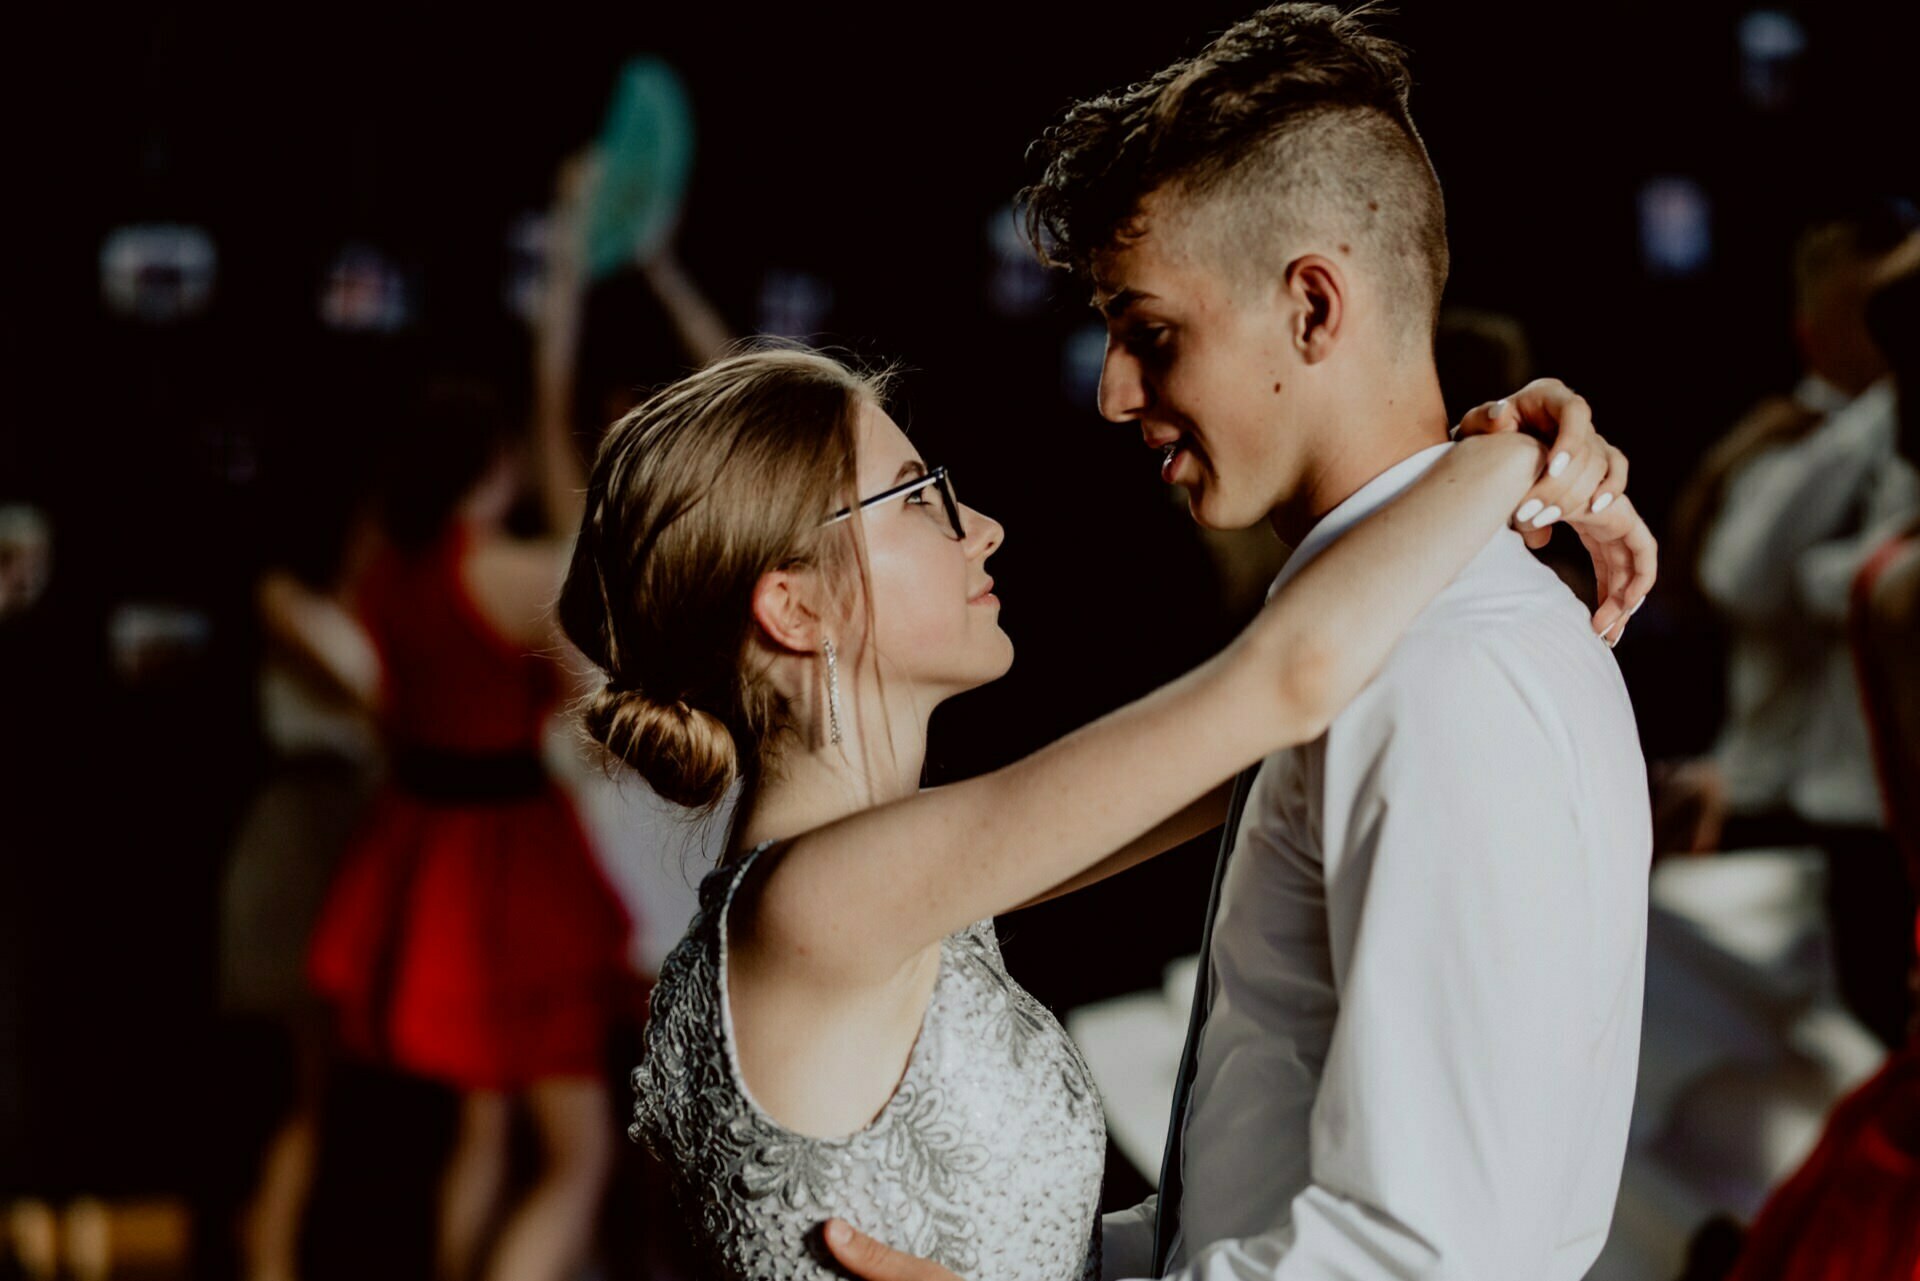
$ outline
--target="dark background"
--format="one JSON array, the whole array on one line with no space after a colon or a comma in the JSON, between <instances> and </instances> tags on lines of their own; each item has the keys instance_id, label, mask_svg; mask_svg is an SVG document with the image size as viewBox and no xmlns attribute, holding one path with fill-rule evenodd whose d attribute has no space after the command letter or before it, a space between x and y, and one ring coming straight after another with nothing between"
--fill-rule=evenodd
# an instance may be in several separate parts
<instances>
[{"instance_id":1,"label":"dark background","mask_svg":"<svg viewBox=\"0 0 1920 1281\"><path fill-rule=\"evenodd\" d=\"M0 1095L61 1125L30 1173L43 1186L164 1187L218 1101L210 1065L215 887L230 828L262 764L252 713L251 577L272 560L321 558L345 496L360 482L403 373L451 363L521 381L526 336L501 303L508 227L547 200L556 163L596 133L616 68L636 52L664 54L686 77L699 123L698 160L680 243L691 272L744 333L769 270L804 271L832 282L831 338L907 366L900 413L929 457L952 465L964 496L1010 530L994 569L1020 659L1008 680L957 702L937 719L931 774L947 779L1005 761L1184 669L1230 634L1206 557L1133 430L1112 428L1062 391L1062 344L1090 318L1070 287L1041 315L1009 320L987 304L987 222L1024 180L1023 148L1074 97L1144 76L1247 11L1246 4L1123 6L1076 1L1013 6L530 6L495 18L482 8L149 6L12 17L5 90L9 286L0 300L0 501L36 501L55 521L55 582L45 610L0 638L6 825L0 828L0 951L27 1040L0 1050ZM1635 497L1656 523L1703 447L1758 395L1793 384L1786 252L1807 219L1864 195L1920 192L1911 103L1920 5L1791 5L1809 40L1785 105L1765 111L1741 94L1737 3L1504 5L1408 0L1389 27L1415 50L1416 111L1448 193L1454 264L1448 302L1509 312L1526 322L1538 367L1588 394L1605 432L1632 455ZM1006 924L1016 973L1056 1008L1157 982L1164 961L1196 945L1210 857L1203 851ZM155 220L204 225L220 249L217 294L205 317L163 329L110 319L100 303L98 249L112 227ZM1714 639L1656 598L1621 648L1651 757L1702 747L1718 710ZM322 329L314 300L327 261L349 239L375 244L414 274L419 322L402 336L346 338ZM106 612L127 599L183 602L214 619L204 658L138 690L113 680L103 658ZM1713 256L1698 275L1657 279L1640 260L1635 193L1657 175L1693 177L1712 200ZM681 358L629 279L594 297L589 342L629 382L672 377Z\"/></svg>"}]
</instances>

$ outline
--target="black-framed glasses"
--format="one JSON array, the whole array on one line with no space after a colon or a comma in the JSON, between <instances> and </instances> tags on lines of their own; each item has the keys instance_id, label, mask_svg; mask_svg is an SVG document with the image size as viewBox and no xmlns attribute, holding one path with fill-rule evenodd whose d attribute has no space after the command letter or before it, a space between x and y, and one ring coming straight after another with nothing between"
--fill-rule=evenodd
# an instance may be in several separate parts
<instances>
[{"instance_id":1,"label":"black-framed glasses","mask_svg":"<svg viewBox=\"0 0 1920 1281\"><path fill-rule=\"evenodd\" d=\"M850 518L856 509L863 510L894 499L904 499L931 487L937 490L954 538L963 542L967 536L958 502L948 470L944 465L935 467L920 476L860 501L853 507L845 508L832 514L822 525L830 525Z\"/></svg>"}]
</instances>

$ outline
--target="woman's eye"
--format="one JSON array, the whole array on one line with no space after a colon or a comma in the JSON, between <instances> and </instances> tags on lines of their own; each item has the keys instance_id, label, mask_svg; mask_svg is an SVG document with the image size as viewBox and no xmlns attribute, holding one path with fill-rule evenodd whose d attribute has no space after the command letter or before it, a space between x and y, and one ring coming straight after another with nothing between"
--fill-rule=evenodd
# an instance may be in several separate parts
<instances>
[{"instance_id":1,"label":"woman's eye","mask_svg":"<svg viewBox=\"0 0 1920 1281\"><path fill-rule=\"evenodd\" d=\"M924 507L931 506L931 499L927 490L923 489L914 492L905 498L908 505Z\"/></svg>"}]
</instances>

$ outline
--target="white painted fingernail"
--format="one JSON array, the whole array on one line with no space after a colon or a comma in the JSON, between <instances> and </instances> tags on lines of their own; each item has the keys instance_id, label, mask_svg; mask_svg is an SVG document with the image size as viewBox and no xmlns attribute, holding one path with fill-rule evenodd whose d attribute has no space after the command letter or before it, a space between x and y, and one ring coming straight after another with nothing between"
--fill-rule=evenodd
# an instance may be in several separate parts
<instances>
[{"instance_id":1,"label":"white painted fingernail","mask_svg":"<svg viewBox=\"0 0 1920 1281\"><path fill-rule=\"evenodd\" d=\"M1488 411L1489 419L1498 420L1504 416L1508 407L1508 402L1503 399L1493 403Z\"/></svg>"},{"instance_id":2,"label":"white painted fingernail","mask_svg":"<svg viewBox=\"0 0 1920 1281\"><path fill-rule=\"evenodd\" d=\"M1561 509L1557 506L1550 506L1542 512L1531 522L1533 528L1538 529L1545 528L1559 519L1562 514Z\"/></svg>"},{"instance_id":3,"label":"white painted fingernail","mask_svg":"<svg viewBox=\"0 0 1920 1281\"><path fill-rule=\"evenodd\" d=\"M1548 475L1552 477L1558 477L1566 471L1571 461L1571 454L1566 451L1562 451L1554 456L1548 468Z\"/></svg>"},{"instance_id":4,"label":"white painted fingernail","mask_svg":"<svg viewBox=\"0 0 1920 1281\"><path fill-rule=\"evenodd\" d=\"M1615 496L1610 493L1601 493L1593 499L1590 509L1595 514L1602 512L1613 502Z\"/></svg>"},{"instance_id":5,"label":"white painted fingernail","mask_svg":"<svg viewBox=\"0 0 1920 1281\"><path fill-rule=\"evenodd\" d=\"M1543 509L1543 503L1539 500L1530 500L1519 508L1515 515L1517 521L1524 522L1531 519Z\"/></svg>"},{"instance_id":6,"label":"white painted fingernail","mask_svg":"<svg viewBox=\"0 0 1920 1281\"><path fill-rule=\"evenodd\" d=\"M1636 613L1644 604L1647 598L1644 595L1628 612L1629 617Z\"/></svg>"}]
</instances>

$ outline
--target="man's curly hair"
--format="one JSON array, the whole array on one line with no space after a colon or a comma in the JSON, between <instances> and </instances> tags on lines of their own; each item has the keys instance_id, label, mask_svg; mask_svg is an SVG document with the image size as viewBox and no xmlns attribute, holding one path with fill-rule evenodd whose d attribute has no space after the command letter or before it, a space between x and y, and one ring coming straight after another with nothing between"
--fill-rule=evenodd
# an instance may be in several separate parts
<instances>
[{"instance_id":1,"label":"man's curly hair","mask_svg":"<svg viewBox=\"0 0 1920 1281\"><path fill-rule=\"evenodd\" d=\"M1021 193L1029 237L1043 262L1089 277L1099 255L1141 233L1142 202L1164 190L1186 209L1217 205L1227 214L1236 260L1287 233L1326 232L1338 243L1372 249L1377 265L1432 326L1447 270L1444 210L1437 179L1408 109L1410 83L1404 48L1367 26L1382 10L1369 4L1346 12L1330 4L1284 3L1266 7L1227 30L1198 53L1139 83L1077 103L1028 150L1040 176Z\"/></svg>"}]
</instances>

